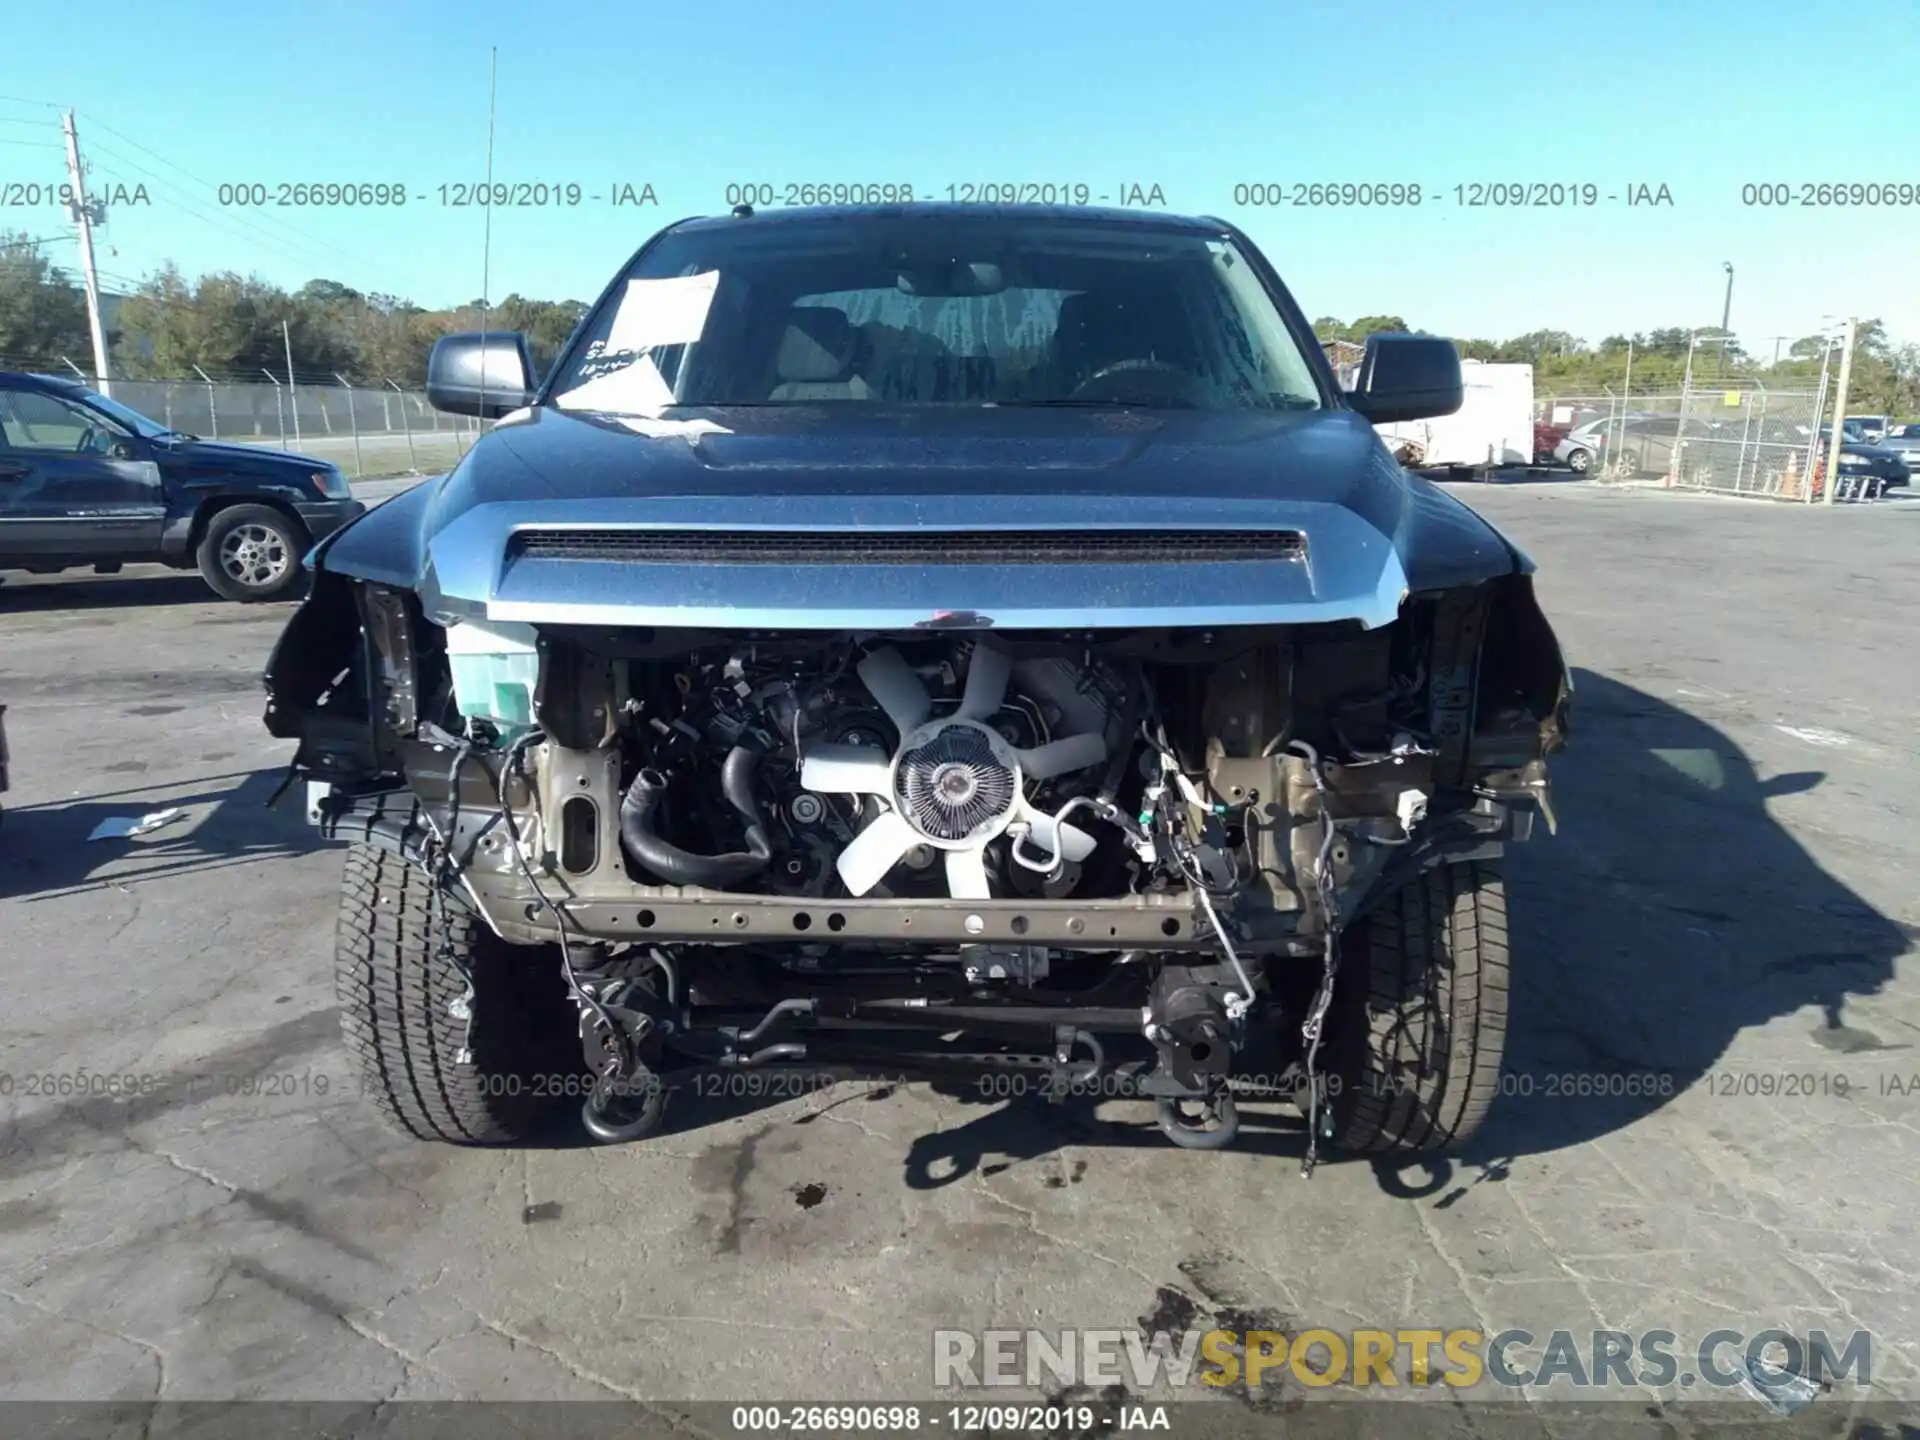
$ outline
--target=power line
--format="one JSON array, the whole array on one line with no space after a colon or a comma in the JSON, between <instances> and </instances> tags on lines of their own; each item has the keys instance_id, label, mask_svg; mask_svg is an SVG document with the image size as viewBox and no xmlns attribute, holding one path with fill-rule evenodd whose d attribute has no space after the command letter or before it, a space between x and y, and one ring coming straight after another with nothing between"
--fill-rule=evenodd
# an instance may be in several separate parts
<instances>
[{"instance_id":1,"label":"power line","mask_svg":"<svg viewBox=\"0 0 1920 1440\"><path fill-rule=\"evenodd\" d=\"M89 128L103 131L204 188L217 204L218 186L148 147L88 114L87 121ZM313 240L297 227L262 212L261 222L273 225L285 233L283 243L297 243L308 246L316 245L358 265L372 264L368 257L342 249L330 242ZM148 175L161 184L173 184L124 156L117 156L121 161ZM110 154L117 154L109 147L100 147L95 141L95 148L106 148ZM245 224L250 223L236 219L234 223Z\"/></svg>"},{"instance_id":2,"label":"power line","mask_svg":"<svg viewBox=\"0 0 1920 1440\"><path fill-rule=\"evenodd\" d=\"M153 184L169 191L172 204L194 218L235 238L264 246L282 257L304 264L314 264L324 248L356 264L366 263L364 259L320 242L298 240L275 234L236 217L223 220L199 211L187 203L187 199L199 200L198 196L188 196L180 187L137 162L96 141L89 141L90 150L105 153L112 159L148 177ZM238 226L249 233L237 232L232 226Z\"/></svg>"}]
</instances>

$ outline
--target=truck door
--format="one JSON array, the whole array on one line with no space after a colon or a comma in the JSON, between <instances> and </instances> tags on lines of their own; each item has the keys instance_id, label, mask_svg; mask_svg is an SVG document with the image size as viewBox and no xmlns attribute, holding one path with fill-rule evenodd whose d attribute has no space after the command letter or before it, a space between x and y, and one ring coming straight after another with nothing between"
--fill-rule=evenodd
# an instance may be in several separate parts
<instances>
[{"instance_id":1,"label":"truck door","mask_svg":"<svg viewBox=\"0 0 1920 1440\"><path fill-rule=\"evenodd\" d=\"M157 558L165 510L160 469L148 456L147 443L98 411L38 390L0 390L0 563L20 565Z\"/></svg>"}]
</instances>

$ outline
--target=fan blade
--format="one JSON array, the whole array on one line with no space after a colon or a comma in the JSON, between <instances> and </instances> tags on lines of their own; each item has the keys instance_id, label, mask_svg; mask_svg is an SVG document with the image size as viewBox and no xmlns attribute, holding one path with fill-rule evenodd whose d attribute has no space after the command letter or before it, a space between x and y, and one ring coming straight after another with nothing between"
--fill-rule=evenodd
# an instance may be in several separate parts
<instances>
[{"instance_id":1,"label":"fan blade","mask_svg":"<svg viewBox=\"0 0 1920 1440\"><path fill-rule=\"evenodd\" d=\"M1000 709L1004 700L1012 666L1011 654L989 639L980 639L974 646L965 680L963 699L957 713L960 717L981 721L990 720Z\"/></svg>"},{"instance_id":2,"label":"fan blade","mask_svg":"<svg viewBox=\"0 0 1920 1440\"><path fill-rule=\"evenodd\" d=\"M819 793L888 795L892 763L885 751L871 747L823 742L807 750L803 756L799 781L804 789Z\"/></svg>"},{"instance_id":3,"label":"fan blade","mask_svg":"<svg viewBox=\"0 0 1920 1440\"><path fill-rule=\"evenodd\" d=\"M927 719L931 711L931 700L921 679L896 649L888 647L870 653L858 663L857 672L871 695L893 722L903 738Z\"/></svg>"},{"instance_id":4,"label":"fan blade","mask_svg":"<svg viewBox=\"0 0 1920 1440\"><path fill-rule=\"evenodd\" d=\"M991 894L982 851L978 849L947 850L945 868L951 898L959 899L990 899Z\"/></svg>"},{"instance_id":5,"label":"fan blade","mask_svg":"<svg viewBox=\"0 0 1920 1440\"><path fill-rule=\"evenodd\" d=\"M1060 824L1053 817L1027 808L1023 817L1031 829L1022 852L1033 858L1036 851L1044 855L1058 857L1064 847L1065 858L1076 863L1083 861L1098 847L1096 838L1070 823Z\"/></svg>"},{"instance_id":6,"label":"fan blade","mask_svg":"<svg viewBox=\"0 0 1920 1440\"><path fill-rule=\"evenodd\" d=\"M863 895L881 881L885 876L920 839L897 810L886 810L858 833L837 858L836 868L851 894L857 897Z\"/></svg>"},{"instance_id":7,"label":"fan blade","mask_svg":"<svg viewBox=\"0 0 1920 1440\"><path fill-rule=\"evenodd\" d=\"M1095 732L1058 739L1031 750L1018 751L1017 755L1023 775L1029 780L1043 780L1098 764L1107 757L1107 748L1103 737Z\"/></svg>"}]
</instances>

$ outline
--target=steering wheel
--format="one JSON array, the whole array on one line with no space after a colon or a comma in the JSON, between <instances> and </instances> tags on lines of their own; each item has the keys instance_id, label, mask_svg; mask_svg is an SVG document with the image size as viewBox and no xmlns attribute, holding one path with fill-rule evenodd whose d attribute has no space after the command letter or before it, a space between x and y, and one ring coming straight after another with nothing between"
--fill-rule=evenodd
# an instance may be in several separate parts
<instances>
[{"instance_id":1,"label":"steering wheel","mask_svg":"<svg viewBox=\"0 0 1920 1440\"><path fill-rule=\"evenodd\" d=\"M1195 378L1187 371L1170 363L1150 358L1135 358L1114 362L1101 367L1081 381L1071 390L1066 398L1072 400L1088 398L1088 393L1115 377L1127 374L1152 374L1167 377L1184 385L1191 385Z\"/></svg>"},{"instance_id":2,"label":"steering wheel","mask_svg":"<svg viewBox=\"0 0 1920 1440\"><path fill-rule=\"evenodd\" d=\"M104 453L105 448L100 431L94 426L88 424L82 432L76 445L76 453L83 454Z\"/></svg>"}]
</instances>

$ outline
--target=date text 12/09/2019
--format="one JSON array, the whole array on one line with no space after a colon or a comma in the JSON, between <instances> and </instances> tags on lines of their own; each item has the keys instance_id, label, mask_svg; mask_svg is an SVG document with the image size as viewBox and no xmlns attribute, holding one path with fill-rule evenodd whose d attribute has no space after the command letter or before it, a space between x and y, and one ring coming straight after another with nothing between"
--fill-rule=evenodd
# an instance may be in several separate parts
<instances>
[{"instance_id":1,"label":"date text 12/09/2019","mask_svg":"<svg viewBox=\"0 0 1920 1440\"><path fill-rule=\"evenodd\" d=\"M1660 182L1528 181L1478 181L1435 186L1418 182L1361 181L1295 182L1270 180L1237 182L1231 190L1232 205L1243 208L1412 208L1446 206L1469 209L1560 209L1617 206L1625 208L1672 208L1676 202L1670 185Z\"/></svg>"},{"instance_id":2,"label":"date text 12/09/2019","mask_svg":"<svg viewBox=\"0 0 1920 1440\"><path fill-rule=\"evenodd\" d=\"M340 208L366 210L396 210L412 205L437 205L443 208L578 208L586 204L618 208L658 207L661 202L654 184L643 180L615 180L593 183L570 180L445 182L421 189L400 181L352 182L229 182L216 186L216 201L226 209Z\"/></svg>"},{"instance_id":3,"label":"date text 12/09/2019","mask_svg":"<svg viewBox=\"0 0 1920 1440\"><path fill-rule=\"evenodd\" d=\"M1173 1431L1166 1404L1113 1402L1103 1398L1099 1403L1086 1402L1026 1404L962 1404L942 1406L927 1404L754 1404L733 1407L730 1418L733 1433L830 1434L841 1435L937 1432L957 1435L1031 1433L1041 1437L1068 1434L1105 1434L1117 1431Z\"/></svg>"},{"instance_id":4,"label":"date text 12/09/2019","mask_svg":"<svg viewBox=\"0 0 1920 1440\"><path fill-rule=\"evenodd\" d=\"M727 206L764 208L827 205L884 205L929 203L1134 208L1167 208L1166 188L1157 182L1128 180L1099 183L1082 180L1034 181L986 180L928 185L899 181L811 182L742 181L725 185L722 199Z\"/></svg>"}]
</instances>

